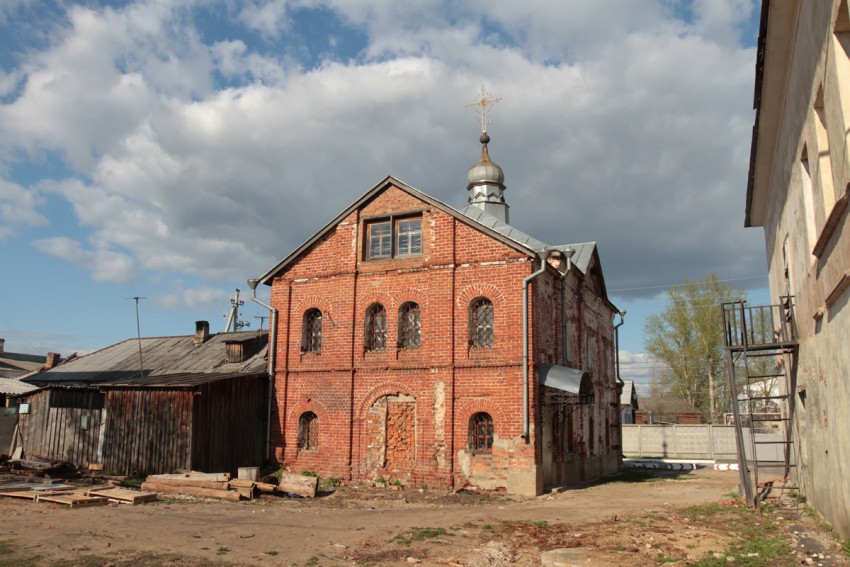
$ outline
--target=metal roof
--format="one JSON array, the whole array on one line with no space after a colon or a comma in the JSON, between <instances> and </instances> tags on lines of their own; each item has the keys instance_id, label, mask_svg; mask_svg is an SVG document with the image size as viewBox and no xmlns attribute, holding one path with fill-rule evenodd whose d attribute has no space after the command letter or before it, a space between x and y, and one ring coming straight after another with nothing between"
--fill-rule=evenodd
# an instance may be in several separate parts
<instances>
[{"instance_id":1,"label":"metal roof","mask_svg":"<svg viewBox=\"0 0 850 567\"><path fill-rule=\"evenodd\" d=\"M194 335L135 339L129 339L87 355L73 359L51 369L35 373L27 377L26 381L35 384L66 382L85 383L140 379L139 345L141 345L144 378L180 374L220 374L262 372L266 367L267 332L248 331L211 335L207 341L200 345L194 345ZM225 342L254 340L259 336L265 345L243 362L227 364L225 356Z\"/></svg>"},{"instance_id":2,"label":"metal roof","mask_svg":"<svg viewBox=\"0 0 850 567\"><path fill-rule=\"evenodd\" d=\"M16 395L25 394L38 389L38 386L31 385L14 378L0 378L0 394L9 395Z\"/></svg>"},{"instance_id":3,"label":"metal roof","mask_svg":"<svg viewBox=\"0 0 850 567\"><path fill-rule=\"evenodd\" d=\"M539 367L537 375L540 384L570 393L577 394L593 394L593 386L589 375L586 371L553 364L542 363Z\"/></svg>"}]
</instances>

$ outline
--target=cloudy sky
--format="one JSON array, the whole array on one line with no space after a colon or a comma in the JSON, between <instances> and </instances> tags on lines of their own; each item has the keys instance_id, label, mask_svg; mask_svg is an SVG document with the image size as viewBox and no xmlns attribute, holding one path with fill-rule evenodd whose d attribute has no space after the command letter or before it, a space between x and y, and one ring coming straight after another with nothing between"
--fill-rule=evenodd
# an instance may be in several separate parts
<instances>
[{"instance_id":1,"label":"cloudy sky","mask_svg":"<svg viewBox=\"0 0 850 567\"><path fill-rule=\"evenodd\" d=\"M9 351L83 353L136 335L134 297L139 296L143 336L189 334L198 319L209 319L214 332L223 330L231 296L248 278L263 273L386 175L390 174L453 206L465 205L465 173L480 155L478 116L468 108L482 85L503 100L491 110L491 155L505 170L512 224L548 243L598 241L609 295L628 312L622 336L623 378L645 379L651 368L642 358L642 317L663 308L663 287L714 273L759 295L767 285L761 229L743 229L758 15L756 0L415 0L3 0L0 4L0 256L2 260L0 330ZM241 317L257 329L261 310L247 302Z\"/></svg>"}]
</instances>

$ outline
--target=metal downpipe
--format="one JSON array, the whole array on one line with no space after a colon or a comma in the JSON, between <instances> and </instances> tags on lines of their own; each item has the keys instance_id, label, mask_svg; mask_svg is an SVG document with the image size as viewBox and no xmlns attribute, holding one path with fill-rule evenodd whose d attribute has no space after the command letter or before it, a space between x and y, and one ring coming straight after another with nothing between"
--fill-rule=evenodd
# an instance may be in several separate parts
<instances>
[{"instance_id":1,"label":"metal downpipe","mask_svg":"<svg viewBox=\"0 0 850 567\"><path fill-rule=\"evenodd\" d=\"M271 311L268 354L269 359L268 368L268 373L269 377L268 384L266 416L267 419L265 431L266 459L269 459L271 455L271 441L270 437L271 419L271 412L274 386L276 362L277 328L278 310L260 300L256 296L256 287L259 282L255 279L249 279L248 284L252 292L251 300Z\"/></svg>"},{"instance_id":2,"label":"metal downpipe","mask_svg":"<svg viewBox=\"0 0 850 567\"><path fill-rule=\"evenodd\" d=\"M528 443L530 442L529 403L529 351L528 328L528 285L532 280L546 271L546 261L551 253L549 249L538 252L538 256L542 266L535 272L523 279L522 286L522 322L523 344L523 424L524 426L522 438Z\"/></svg>"}]
</instances>

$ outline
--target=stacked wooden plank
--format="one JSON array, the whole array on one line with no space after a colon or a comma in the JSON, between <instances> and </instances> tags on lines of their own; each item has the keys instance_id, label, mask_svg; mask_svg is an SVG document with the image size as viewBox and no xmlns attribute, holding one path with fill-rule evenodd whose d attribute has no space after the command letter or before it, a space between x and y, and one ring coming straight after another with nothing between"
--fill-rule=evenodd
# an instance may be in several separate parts
<instances>
[{"instance_id":1,"label":"stacked wooden plank","mask_svg":"<svg viewBox=\"0 0 850 567\"><path fill-rule=\"evenodd\" d=\"M231 480L229 473L206 473L191 471L184 473L149 475L142 485L142 490L162 493L187 495L233 501L253 498L256 483L252 481Z\"/></svg>"},{"instance_id":2,"label":"stacked wooden plank","mask_svg":"<svg viewBox=\"0 0 850 567\"><path fill-rule=\"evenodd\" d=\"M173 494L179 494L233 501L245 499L253 499L257 492L268 493L281 492L306 497L315 497L319 478L287 473L283 473L279 484L267 483L244 479L232 479L228 473L206 473L191 471L172 474L163 474L149 475L140 488L145 491Z\"/></svg>"}]
</instances>

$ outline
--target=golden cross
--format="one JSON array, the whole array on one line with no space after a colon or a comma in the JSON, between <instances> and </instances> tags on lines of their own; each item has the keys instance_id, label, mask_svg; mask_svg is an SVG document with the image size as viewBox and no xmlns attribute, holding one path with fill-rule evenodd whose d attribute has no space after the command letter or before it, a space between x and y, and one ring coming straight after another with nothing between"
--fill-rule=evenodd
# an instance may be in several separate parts
<instances>
[{"instance_id":1,"label":"golden cross","mask_svg":"<svg viewBox=\"0 0 850 567\"><path fill-rule=\"evenodd\" d=\"M485 88L482 84L480 92L479 98L466 106L469 108L474 108L479 116L481 121L482 133L487 133L487 126L490 122L490 121L487 115L487 108L501 101L501 98L492 96Z\"/></svg>"}]
</instances>

